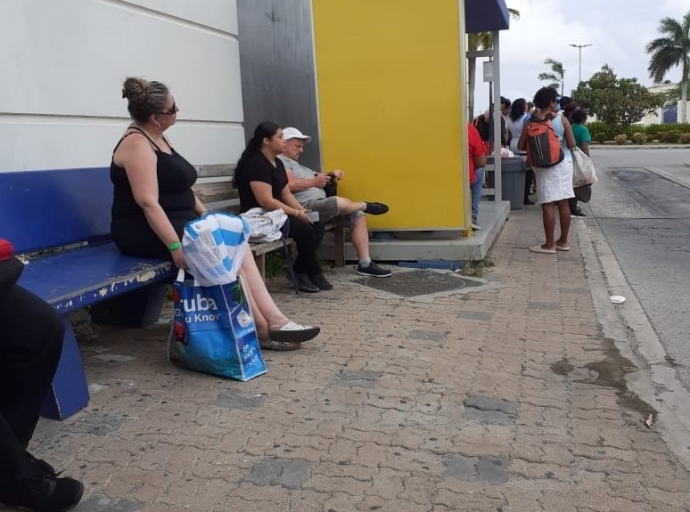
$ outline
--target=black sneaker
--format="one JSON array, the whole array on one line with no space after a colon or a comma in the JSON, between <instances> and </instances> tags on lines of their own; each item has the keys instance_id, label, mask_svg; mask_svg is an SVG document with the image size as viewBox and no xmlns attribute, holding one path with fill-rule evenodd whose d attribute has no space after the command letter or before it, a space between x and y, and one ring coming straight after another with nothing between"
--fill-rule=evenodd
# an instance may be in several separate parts
<instances>
[{"instance_id":1,"label":"black sneaker","mask_svg":"<svg viewBox=\"0 0 690 512\"><path fill-rule=\"evenodd\" d=\"M314 284L307 274L303 273L296 273L295 275L298 285L298 289L310 293L315 293L319 291L319 287Z\"/></svg>"},{"instance_id":2,"label":"black sneaker","mask_svg":"<svg viewBox=\"0 0 690 512\"><path fill-rule=\"evenodd\" d=\"M393 274L390 270L386 270L382 268L372 261L368 266L364 267L362 265L358 265L357 270L357 274L371 277L384 278L389 277Z\"/></svg>"},{"instance_id":3,"label":"black sneaker","mask_svg":"<svg viewBox=\"0 0 690 512\"><path fill-rule=\"evenodd\" d=\"M317 292L318 290L325 291L329 291L333 289L333 287L326 279L323 274L319 274L310 278L312 283L318 287Z\"/></svg>"},{"instance_id":4,"label":"black sneaker","mask_svg":"<svg viewBox=\"0 0 690 512\"><path fill-rule=\"evenodd\" d=\"M366 206L363 213L374 215L381 215L387 213L389 209L388 205L382 203L376 202L366 202Z\"/></svg>"},{"instance_id":5,"label":"black sneaker","mask_svg":"<svg viewBox=\"0 0 690 512\"><path fill-rule=\"evenodd\" d=\"M586 215L582 210L578 208L578 209L572 212L571 211L571 216L576 217L586 217Z\"/></svg>"},{"instance_id":6,"label":"black sneaker","mask_svg":"<svg viewBox=\"0 0 690 512\"><path fill-rule=\"evenodd\" d=\"M40 477L32 481L19 481L0 489L0 503L12 507L22 507L37 512L66 512L74 508L80 501L83 495L84 487L82 483L74 479L69 478L45 477Z\"/></svg>"}]
</instances>

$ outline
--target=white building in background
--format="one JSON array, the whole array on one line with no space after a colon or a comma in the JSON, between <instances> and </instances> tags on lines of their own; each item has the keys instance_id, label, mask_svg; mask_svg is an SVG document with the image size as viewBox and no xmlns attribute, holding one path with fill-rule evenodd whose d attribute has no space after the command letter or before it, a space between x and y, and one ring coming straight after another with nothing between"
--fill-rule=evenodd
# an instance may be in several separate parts
<instances>
[{"instance_id":1,"label":"white building in background","mask_svg":"<svg viewBox=\"0 0 690 512\"><path fill-rule=\"evenodd\" d=\"M661 108L654 114L649 115L643 118L638 124L648 125L649 124L672 124L680 121L681 102L679 99L676 105L669 105ZM678 87L678 84L661 84L647 88L651 93L666 93ZM687 101L687 110L689 119L690 119L690 101Z\"/></svg>"},{"instance_id":2,"label":"white building in background","mask_svg":"<svg viewBox=\"0 0 690 512\"><path fill-rule=\"evenodd\" d=\"M244 146L244 140L236 0L0 0L0 172L51 169L107 167L115 144L130 120L121 91L123 80L129 76L141 76L168 84L180 109L177 124L167 133L178 150L194 164L235 163Z\"/></svg>"}]
</instances>

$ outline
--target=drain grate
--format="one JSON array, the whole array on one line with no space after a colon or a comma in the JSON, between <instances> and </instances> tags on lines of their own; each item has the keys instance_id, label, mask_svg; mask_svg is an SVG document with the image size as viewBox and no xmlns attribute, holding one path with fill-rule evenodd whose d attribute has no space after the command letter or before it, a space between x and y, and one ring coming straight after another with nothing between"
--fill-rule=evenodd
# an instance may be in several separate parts
<instances>
[{"instance_id":1,"label":"drain grate","mask_svg":"<svg viewBox=\"0 0 690 512\"><path fill-rule=\"evenodd\" d=\"M413 297L457 290L467 288L482 287L485 283L446 272L435 272L424 270L413 271L394 273L392 277L384 279L374 278L365 278L354 281L359 284L392 294L404 297Z\"/></svg>"}]
</instances>

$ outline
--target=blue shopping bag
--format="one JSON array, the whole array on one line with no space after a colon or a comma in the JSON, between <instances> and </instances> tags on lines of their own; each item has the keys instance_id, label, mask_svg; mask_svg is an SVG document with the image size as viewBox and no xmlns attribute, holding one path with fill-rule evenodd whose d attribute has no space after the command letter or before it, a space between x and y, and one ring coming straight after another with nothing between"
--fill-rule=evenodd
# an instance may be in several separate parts
<instances>
[{"instance_id":1,"label":"blue shopping bag","mask_svg":"<svg viewBox=\"0 0 690 512\"><path fill-rule=\"evenodd\" d=\"M232 283L212 286L199 286L192 280L178 281L174 283L173 297L174 301L174 321L169 343L169 357L172 362L185 368L222 377L243 381L249 380L266 372L266 367L261 354L254 320L250 305L243 290L241 278Z\"/></svg>"}]
</instances>

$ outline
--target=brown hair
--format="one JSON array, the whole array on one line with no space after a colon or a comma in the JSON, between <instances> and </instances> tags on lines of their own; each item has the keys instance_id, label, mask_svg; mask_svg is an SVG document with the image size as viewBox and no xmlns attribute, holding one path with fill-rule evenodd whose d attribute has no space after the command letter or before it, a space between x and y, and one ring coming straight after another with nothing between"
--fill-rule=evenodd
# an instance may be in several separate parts
<instances>
[{"instance_id":1,"label":"brown hair","mask_svg":"<svg viewBox=\"0 0 690 512\"><path fill-rule=\"evenodd\" d=\"M160 82L154 81L148 81L142 78L130 77L124 81L122 92L122 97L128 99L128 110L132 119L141 123L145 123L152 114L160 113L164 111L169 91L168 87Z\"/></svg>"}]
</instances>

